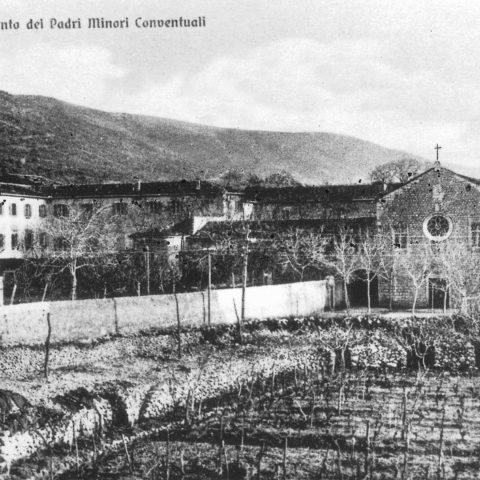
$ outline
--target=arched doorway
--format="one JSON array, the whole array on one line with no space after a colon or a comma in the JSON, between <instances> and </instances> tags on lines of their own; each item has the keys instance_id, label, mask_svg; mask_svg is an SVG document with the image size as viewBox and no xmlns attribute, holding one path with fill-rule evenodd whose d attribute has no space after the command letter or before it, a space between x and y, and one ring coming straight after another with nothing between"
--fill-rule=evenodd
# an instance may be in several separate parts
<instances>
[{"instance_id":1,"label":"arched doorway","mask_svg":"<svg viewBox=\"0 0 480 480\"><path fill-rule=\"evenodd\" d=\"M428 285L429 307L432 309L442 309L447 310L450 306L450 298L448 284L446 280L441 278L433 277L428 278Z\"/></svg>"},{"instance_id":2,"label":"arched doorway","mask_svg":"<svg viewBox=\"0 0 480 480\"><path fill-rule=\"evenodd\" d=\"M356 270L354 273L347 289L351 307L368 307L368 274L366 270ZM378 307L378 278L370 273L370 297L371 307Z\"/></svg>"}]
</instances>

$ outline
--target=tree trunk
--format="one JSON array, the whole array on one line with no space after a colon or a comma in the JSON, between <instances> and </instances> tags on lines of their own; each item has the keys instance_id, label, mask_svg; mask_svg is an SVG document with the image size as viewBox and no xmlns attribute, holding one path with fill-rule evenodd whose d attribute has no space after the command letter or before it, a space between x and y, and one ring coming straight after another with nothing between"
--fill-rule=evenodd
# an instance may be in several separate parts
<instances>
[{"instance_id":1,"label":"tree trunk","mask_svg":"<svg viewBox=\"0 0 480 480\"><path fill-rule=\"evenodd\" d=\"M393 309L393 269L389 280L389 311L392 311Z\"/></svg>"},{"instance_id":2,"label":"tree trunk","mask_svg":"<svg viewBox=\"0 0 480 480\"><path fill-rule=\"evenodd\" d=\"M177 328L177 348L178 358L182 357L181 331L181 324L178 299L176 291L176 282L174 281L172 285L172 287L175 303L176 308Z\"/></svg>"},{"instance_id":3,"label":"tree trunk","mask_svg":"<svg viewBox=\"0 0 480 480\"><path fill-rule=\"evenodd\" d=\"M370 315L371 312L371 285L370 272L367 272L368 277L367 280L367 310Z\"/></svg>"},{"instance_id":4,"label":"tree trunk","mask_svg":"<svg viewBox=\"0 0 480 480\"><path fill-rule=\"evenodd\" d=\"M418 288L415 288L414 298L412 306L412 315L415 315L416 303L417 303L418 295Z\"/></svg>"},{"instance_id":5,"label":"tree trunk","mask_svg":"<svg viewBox=\"0 0 480 480\"><path fill-rule=\"evenodd\" d=\"M71 293L71 299L72 301L76 300L77 296L77 281L76 268L75 268L71 269L72 284Z\"/></svg>"},{"instance_id":6,"label":"tree trunk","mask_svg":"<svg viewBox=\"0 0 480 480\"><path fill-rule=\"evenodd\" d=\"M343 278L344 292L345 298L345 302L347 313L349 313L350 309L350 305L348 293L348 285L346 277Z\"/></svg>"}]
</instances>

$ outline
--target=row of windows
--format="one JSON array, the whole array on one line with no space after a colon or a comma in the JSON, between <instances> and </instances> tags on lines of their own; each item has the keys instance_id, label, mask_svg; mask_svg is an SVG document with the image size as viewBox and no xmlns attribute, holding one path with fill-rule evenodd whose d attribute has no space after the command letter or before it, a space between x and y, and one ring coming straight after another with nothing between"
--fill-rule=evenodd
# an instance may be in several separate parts
<instances>
[{"instance_id":1,"label":"row of windows","mask_svg":"<svg viewBox=\"0 0 480 480\"><path fill-rule=\"evenodd\" d=\"M126 215L128 212L128 204L125 202L117 202L112 204L112 215ZM54 213L53 211L55 217L65 217L69 215L69 209L68 205L64 204L55 204L54 207ZM162 203L158 202L150 201L152 202L146 202L146 207L149 212L153 214L158 214L162 212L163 208ZM93 210L93 203L81 204L80 207L84 213L88 214L92 214Z\"/></svg>"},{"instance_id":2,"label":"row of windows","mask_svg":"<svg viewBox=\"0 0 480 480\"><path fill-rule=\"evenodd\" d=\"M69 215L69 207L65 204L55 204L53 207L53 215L56 217L65 217ZM112 213L115 215L127 215L128 206L126 202L118 202L113 204L112 205ZM147 202L146 203L147 210L151 213L156 214L161 213L163 209L162 203L153 201ZM82 211L88 214L93 213L93 204L91 203L81 204ZM32 206L29 204L25 204L23 210L25 218L30 218L32 215ZM47 206L43 204L38 206L40 207L38 211L39 217L43 218L47 216ZM16 203L11 203L8 210L10 215L15 216L17 215L18 208ZM4 204L0 203L0 215L4 213Z\"/></svg>"},{"instance_id":3,"label":"row of windows","mask_svg":"<svg viewBox=\"0 0 480 480\"><path fill-rule=\"evenodd\" d=\"M67 217L69 214L69 207L65 204L55 204L53 207L53 215L56 217ZM127 204L122 202L112 204L112 213L118 215L123 215L127 214ZM150 204L149 209L152 213L157 213L162 209L157 202L147 202ZM82 204L81 207L82 211L90 215L93 211L93 204L89 203L87 204ZM24 214L25 218L30 218L32 215L32 208L30 204L24 204ZM43 218L47 216L47 206L42 204L43 205L39 205L39 217ZM9 206L9 214L13 216L17 216L17 204L12 202ZM0 204L0 214L3 214L3 204Z\"/></svg>"},{"instance_id":4,"label":"row of windows","mask_svg":"<svg viewBox=\"0 0 480 480\"><path fill-rule=\"evenodd\" d=\"M69 206L65 204L55 204L53 208L53 212L54 216L59 218L68 216L70 211ZM127 203L119 202L112 204L112 215L127 215ZM93 203L87 203L85 204L81 204L80 207L83 213L89 215L93 213Z\"/></svg>"},{"instance_id":5,"label":"row of windows","mask_svg":"<svg viewBox=\"0 0 480 480\"><path fill-rule=\"evenodd\" d=\"M30 230L26 230L24 234L23 245L21 245L21 240L17 232L13 232L10 237L10 248L14 250L22 248L26 251L30 250L34 248L35 237L34 232ZM64 237L53 237L53 246L54 250L65 250L69 248L69 243ZM47 233L43 232L39 232L37 238L38 246L45 249L48 245L48 240ZM5 235L0 234L0 251L4 250L7 246L7 240ZM96 239L92 239L92 248L98 247Z\"/></svg>"},{"instance_id":6,"label":"row of windows","mask_svg":"<svg viewBox=\"0 0 480 480\"><path fill-rule=\"evenodd\" d=\"M31 250L34 246L34 233L30 230L26 230L24 236L24 250ZM18 233L15 232L10 235L10 248L13 250L20 248L20 239ZM47 234L44 232L40 232L38 235L38 243L40 247L45 248L47 245ZM7 248L6 242L6 238L4 234L0 234L0 250Z\"/></svg>"},{"instance_id":7,"label":"row of windows","mask_svg":"<svg viewBox=\"0 0 480 480\"><path fill-rule=\"evenodd\" d=\"M24 214L25 218L30 218L32 215L32 206L29 204L25 204L24 207ZM9 214L13 216L17 216L17 204L12 202L9 206ZM46 205L42 204L43 205L39 205L39 216L43 218L47 215ZM2 202L0 205L0 215L4 213L4 206Z\"/></svg>"}]
</instances>

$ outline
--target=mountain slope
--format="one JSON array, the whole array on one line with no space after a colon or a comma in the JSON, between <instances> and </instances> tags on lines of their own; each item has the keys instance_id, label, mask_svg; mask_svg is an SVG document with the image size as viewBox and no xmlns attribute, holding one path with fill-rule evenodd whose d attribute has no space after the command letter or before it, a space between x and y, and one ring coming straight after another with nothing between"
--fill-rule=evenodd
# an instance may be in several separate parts
<instances>
[{"instance_id":1,"label":"mountain slope","mask_svg":"<svg viewBox=\"0 0 480 480\"><path fill-rule=\"evenodd\" d=\"M284 169L292 173L298 180L308 183L340 183L367 179L369 171L377 165L410 155L351 137L327 133L289 133L224 129L159 118L125 114L108 113L73 105L50 98L35 96L14 96L0 91L0 162L10 170L42 175L60 181L75 182L130 181L136 176L145 180L170 180L182 178L214 178L229 168L237 168L261 175Z\"/></svg>"}]
</instances>

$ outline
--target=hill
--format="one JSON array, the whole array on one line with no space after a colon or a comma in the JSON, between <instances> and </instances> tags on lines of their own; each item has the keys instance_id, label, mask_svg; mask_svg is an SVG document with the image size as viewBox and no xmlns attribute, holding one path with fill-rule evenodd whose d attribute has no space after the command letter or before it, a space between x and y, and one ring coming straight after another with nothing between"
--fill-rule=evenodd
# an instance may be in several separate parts
<instances>
[{"instance_id":1,"label":"hill","mask_svg":"<svg viewBox=\"0 0 480 480\"><path fill-rule=\"evenodd\" d=\"M218 128L160 118L99 111L70 104L48 97L16 95L0 92L0 161L10 171L41 175L63 182L130 181L136 176L144 180L163 180L203 178L212 179L229 169L236 168L261 175L284 169L291 173L299 180L306 183L342 183L366 180L369 171L377 165L411 155L351 137L328 133L289 133Z\"/></svg>"}]
</instances>

